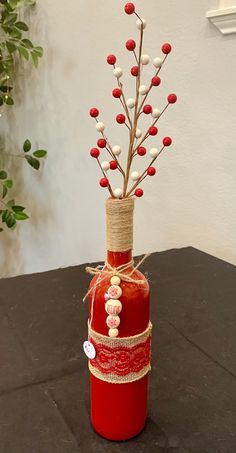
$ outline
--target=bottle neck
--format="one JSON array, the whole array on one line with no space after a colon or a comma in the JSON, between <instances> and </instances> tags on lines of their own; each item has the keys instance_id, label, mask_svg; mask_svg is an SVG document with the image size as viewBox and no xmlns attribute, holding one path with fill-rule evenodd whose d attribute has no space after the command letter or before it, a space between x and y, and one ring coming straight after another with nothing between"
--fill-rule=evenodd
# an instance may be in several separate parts
<instances>
[{"instance_id":1,"label":"bottle neck","mask_svg":"<svg viewBox=\"0 0 236 453\"><path fill-rule=\"evenodd\" d=\"M131 261L132 259L132 251L130 248L130 250L123 252L119 252L107 251L107 262L113 267L117 267L127 263Z\"/></svg>"}]
</instances>

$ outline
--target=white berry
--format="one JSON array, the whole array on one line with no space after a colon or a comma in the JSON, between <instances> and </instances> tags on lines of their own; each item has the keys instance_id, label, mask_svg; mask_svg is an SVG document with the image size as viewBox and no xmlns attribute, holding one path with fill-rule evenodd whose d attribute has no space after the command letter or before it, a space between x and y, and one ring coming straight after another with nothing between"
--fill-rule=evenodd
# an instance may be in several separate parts
<instances>
[{"instance_id":1,"label":"white berry","mask_svg":"<svg viewBox=\"0 0 236 453\"><path fill-rule=\"evenodd\" d=\"M147 94L148 90L148 87L145 85L141 85L139 88L139 92L142 96L143 95Z\"/></svg>"},{"instance_id":2,"label":"white berry","mask_svg":"<svg viewBox=\"0 0 236 453\"><path fill-rule=\"evenodd\" d=\"M120 155L121 151L121 150L120 146L116 145L114 146L113 146L112 150L114 155L118 155L116 156Z\"/></svg>"},{"instance_id":3,"label":"white berry","mask_svg":"<svg viewBox=\"0 0 236 453\"><path fill-rule=\"evenodd\" d=\"M113 192L115 197L118 198L120 198L122 195L122 189L120 188L116 188Z\"/></svg>"},{"instance_id":4,"label":"white berry","mask_svg":"<svg viewBox=\"0 0 236 453\"><path fill-rule=\"evenodd\" d=\"M118 330L117 328L110 328L108 332L109 337L113 338L118 336L119 331Z\"/></svg>"},{"instance_id":5,"label":"white berry","mask_svg":"<svg viewBox=\"0 0 236 453\"><path fill-rule=\"evenodd\" d=\"M100 122L98 122L97 121L96 126L97 131L102 132L104 131L105 127L104 123Z\"/></svg>"},{"instance_id":6,"label":"white berry","mask_svg":"<svg viewBox=\"0 0 236 453\"><path fill-rule=\"evenodd\" d=\"M133 171L131 174L131 179L134 181L138 180L140 176L139 172L137 171Z\"/></svg>"},{"instance_id":7,"label":"white berry","mask_svg":"<svg viewBox=\"0 0 236 453\"><path fill-rule=\"evenodd\" d=\"M144 54L142 55L141 56L141 62L143 65L147 65L150 61L150 59L149 55L145 54Z\"/></svg>"},{"instance_id":8,"label":"white berry","mask_svg":"<svg viewBox=\"0 0 236 453\"><path fill-rule=\"evenodd\" d=\"M114 75L116 78L120 78L123 74L123 72L122 68L118 67L114 69Z\"/></svg>"},{"instance_id":9,"label":"white berry","mask_svg":"<svg viewBox=\"0 0 236 453\"><path fill-rule=\"evenodd\" d=\"M161 113L159 109L155 108L152 110L152 117L154 118L158 118L159 117Z\"/></svg>"},{"instance_id":10,"label":"white berry","mask_svg":"<svg viewBox=\"0 0 236 453\"><path fill-rule=\"evenodd\" d=\"M145 29L147 24L145 19L143 18L140 19L142 20L138 19L136 22L136 25L139 30L141 30L142 25L143 25L143 29Z\"/></svg>"},{"instance_id":11,"label":"white berry","mask_svg":"<svg viewBox=\"0 0 236 453\"><path fill-rule=\"evenodd\" d=\"M158 155L158 149L156 148L152 148L149 152L151 157L154 158Z\"/></svg>"},{"instance_id":12,"label":"white berry","mask_svg":"<svg viewBox=\"0 0 236 453\"><path fill-rule=\"evenodd\" d=\"M106 170L110 169L110 165L108 161L103 161L101 164L102 169L105 171L108 171Z\"/></svg>"},{"instance_id":13,"label":"white berry","mask_svg":"<svg viewBox=\"0 0 236 453\"><path fill-rule=\"evenodd\" d=\"M128 100L127 98L126 104L127 102L127 106L131 109L135 106L135 99L131 98L129 98Z\"/></svg>"},{"instance_id":14,"label":"white berry","mask_svg":"<svg viewBox=\"0 0 236 453\"><path fill-rule=\"evenodd\" d=\"M157 68L160 68L162 66L163 60L159 57L155 57L153 61L153 65Z\"/></svg>"},{"instance_id":15,"label":"white berry","mask_svg":"<svg viewBox=\"0 0 236 453\"><path fill-rule=\"evenodd\" d=\"M136 129L135 136L136 138L140 138L142 135L142 131L140 129Z\"/></svg>"}]
</instances>

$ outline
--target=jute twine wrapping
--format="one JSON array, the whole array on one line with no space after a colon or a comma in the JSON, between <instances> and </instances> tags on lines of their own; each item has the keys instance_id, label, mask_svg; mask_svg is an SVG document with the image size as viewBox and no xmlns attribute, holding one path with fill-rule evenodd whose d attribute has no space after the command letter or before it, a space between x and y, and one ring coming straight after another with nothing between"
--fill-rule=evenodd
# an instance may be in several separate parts
<instances>
[{"instance_id":1,"label":"jute twine wrapping","mask_svg":"<svg viewBox=\"0 0 236 453\"><path fill-rule=\"evenodd\" d=\"M114 252L124 252L129 250L133 248L133 222L134 202L134 198L115 199L109 198L106 203L106 234L107 250Z\"/></svg>"}]
</instances>

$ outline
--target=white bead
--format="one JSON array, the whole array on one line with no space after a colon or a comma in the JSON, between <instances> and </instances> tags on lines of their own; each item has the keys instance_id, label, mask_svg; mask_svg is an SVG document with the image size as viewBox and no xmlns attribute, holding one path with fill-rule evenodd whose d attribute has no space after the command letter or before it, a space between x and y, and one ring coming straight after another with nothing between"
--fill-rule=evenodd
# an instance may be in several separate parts
<instances>
[{"instance_id":1,"label":"white bead","mask_svg":"<svg viewBox=\"0 0 236 453\"><path fill-rule=\"evenodd\" d=\"M141 85L139 88L139 92L142 96L143 95L147 94L148 90L148 87L145 85Z\"/></svg>"},{"instance_id":2,"label":"white bead","mask_svg":"<svg viewBox=\"0 0 236 453\"><path fill-rule=\"evenodd\" d=\"M120 146L116 145L114 146L113 146L112 150L115 156L116 154L117 156L120 155L121 151L121 150Z\"/></svg>"},{"instance_id":3,"label":"white bead","mask_svg":"<svg viewBox=\"0 0 236 453\"><path fill-rule=\"evenodd\" d=\"M123 192L121 188L116 188L113 192L115 197L118 198L120 198L121 197Z\"/></svg>"},{"instance_id":4,"label":"white bead","mask_svg":"<svg viewBox=\"0 0 236 453\"><path fill-rule=\"evenodd\" d=\"M155 108L152 110L152 117L154 118L158 118L159 117L161 113L159 109Z\"/></svg>"},{"instance_id":5,"label":"white bead","mask_svg":"<svg viewBox=\"0 0 236 453\"><path fill-rule=\"evenodd\" d=\"M122 294L122 289L117 285L113 285L108 288L108 294L111 299L119 299Z\"/></svg>"},{"instance_id":6,"label":"white bead","mask_svg":"<svg viewBox=\"0 0 236 453\"><path fill-rule=\"evenodd\" d=\"M131 98L129 98L128 100L127 98L126 104L127 102L127 106L131 109L135 106L135 99Z\"/></svg>"},{"instance_id":7,"label":"white bead","mask_svg":"<svg viewBox=\"0 0 236 453\"><path fill-rule=\"evenodd\" d=\"M113 329L118 327L120 323L120 319L119 316L115 315L108 315L106 319L106 323L109 328Z\"/></svg>"},{"instance_id":8,"label":"white bead","mask_svg":"<svg viewBox=\"0 0 236 453\"><path fill-rule=\"evenodd\" d=\"M122 68L118 67L117 66L114 70L114 75L116 78L120 78L123 74L123 72Z\"/></svg>"},{"instance_id":9,"label":"white bead","mask_svg":"<svg viewBox=\"0 0 236 453\"><path fill-rule=\"evenodd\" d=\"M149 152L151 157L153 158L157 156L158 154L158 149L156 148L152 148Z\"/></svg>"},{"instance_id":10,"label":"white bead","mask_svg":"<svg viewBox=\"0 0 236 453\"><path fill-rule=\"evenodd\" d=\"M108 336L109 334L109 337L113 338L117 337L119 333L118 329L114 328L115 329L109 329Z\"/></svg>"},{"instance_id":11,"label":"white bead","mask_svg":"<svg viewBox=\"0 0 236 453\"><path fill-rule=\"evenodd\" d=\"M108 161L103 161L101 164L102 169L105 171L108 171L106 170L110 169L110 165Z\"/></svg>"},{"instance_id":12,"label":"white bead","mask_svg":"<svg viewBox=\"0 0 236 453\"><path fill-rule=\"evenodd\" d=\"M142 135L142 131L140 129L136 129L135 136L136 138L140 138Z\"/></svg>"},{"instance_id":13,"label":"white bead","mask_svg":"<svg viewBox=\"0 0 236 453\"><path fill-rule=\"evenodd\" d=\"M100 122L98 122L97 121L96 126L97 131L101 132L104 131L105 127L104 123Z\"/></svg>"},{"instance_id":14,"label":"white bead","mask_svg":"<svg viewBox=\"0 0 236 453\"><path fill-rule=\"evenodd\" d=\"M136 25L139 30L141 30L141 26L143 25L143 29L145 29L147 24L145 19L143 18L140 19L142 20L138 19L136 22Z\"/></svg>"},{"instance_id":15,"label":"white bead","mask_svg":"<svg viewBox=\"0 0 236 453\"><path fill-rule=\"evenodd\" d=\"M143 65L147 65L150 61L150 59L149 55L145 54L144 54L142 55L141 56L141 62Z\"/></svg>"},{"instance_id":16,"label":"white bead","mask_svg":"<svg viewBox=\"0 0 236 453\"><path fill-rule=\"evenodd\" d=\"M113 315L117 315L121 312L122 308L122 305L120 301L115 299L111 299L107 301L105 305L105 311L109 314Z\"/></svg>"},{"instance_id":17,"label":"white bead","mask_svg":"<svg viewBox=\"0 0 236 453\"><path fill-rule=\"evenodd\" d=\"M112 278L111 276L110 283L113 285L120 285L121 280L120 279L118 276L113 276Z\"/></svg>"},{"instance_id":18,"label":"white bead","mask_svg":"<svg viewBox=\"0 0 236 453\"><path fill-rule=\"evenodd\" d=\"M159 57L155 57L153 60L153 64L156 68L160 68L162 66L163 60Z\"/></svg>"},{"instance_id":19,"label":"white bead","mask_svg":"<svg viewBox=\"0 0 236 453\"><path fill-rule=\"evenodd\" d=\"M138 171L133 171L131 174L131 179L135 181L139 179L140 175Z\"/></svg>"}]
</instances>

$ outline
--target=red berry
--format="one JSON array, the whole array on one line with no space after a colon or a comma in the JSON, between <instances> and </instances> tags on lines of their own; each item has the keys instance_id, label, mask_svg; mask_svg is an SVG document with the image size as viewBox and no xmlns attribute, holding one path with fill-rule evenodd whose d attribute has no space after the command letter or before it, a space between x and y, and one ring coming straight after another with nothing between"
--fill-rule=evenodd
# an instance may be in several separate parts
<instances>
[{"instance_id":1,"label":"red berry","mask_svg":"<svg viewBox=\"0 0 236 453\"><path fill-rule=\"evenodd\" d=\"M136 45L135 41L131 39L126 42L126 46L127 50L132 51L135 49Z\"/></svg>"},{"instance_id":2,"label":"red berry","mask_svg":"<svg viewBox=\"0 0 236 453\"><path fill-rule=\"evenodd\" d=\"M135 195L138 197L142 197L143 195L143 190L141 188L137 188L135 191Z\"/></svg>"},{"instance_id":3,"label":"red berry","mask_svg":"<svg viewBox=\"0 0 236 453\"><path fill-rule=\"evenodd\" d=\"M105 148L107 143L105 139L103 138L99 139L98 138L97 145L100 149L101 148Z\"/></svg>"},{"instance_id":4,"label":"red berry","mask_svg":"<svg viewBox=\"0 0 236 453\"><path fill-rule=\"evenodd\" d=\"M172 93L174 94L169 94L167 98L168 102L171 104L175 103L177 100L177 98L176 94Z\"/></svg>"},{"instance_id":5,"label":"red berry","mask_svg":"<svg viewBox=\"0 0 236 453\"><path fill-rule=\"evenodd\" d=\"M172 143L172 139L169 137L164 137L163 140L163 145L166 146L170 146Z\"/></svg>"},{"instance_id":6,"label":"red berry","mask_svg":"<svg viewBox=\"0 0 236 453\"><path fill-rule=\"evenodd\" d=\"M96 148L92 148L90 151L90 153L91 157L96 158L98 158L100 154L100 151Z\"/></svg>"},{"instance_id":7,"label":"red berry","mask_svg":"<svg viewBox=\"0 0 236 453\"><path fill-rule=\"evenodd\" d=\"M159 86L161 82L161 81L160 77L156 76L154 76L151 81L152 85L155 86Z\"/></svg>"},{"instance_id":8,"label":"red berry","mask_svg":"<svg viewBox=\"0 0 236 453\"><path fill-rule=\"evenodd\" d=\"M147 106L146 104L143 108L143 113L148 114L152 113L152 106L147 104Z\"/></svg>"},{"instance_id":9,"label":"red berry","mask_svg":"<svg viewBox=\"0 0 236 453\"><path fill-rule=\"evenodd\" d=\"M116 88L114 89L113 89L112 93L113 97L118 98L120 98L122 93L121 89L117 88Z\"/></svg>"},{"instance_id":10,"label":"red berry","mask_svg":"<svg viewBox=\"0 0 236 453\"><path fill-rule=\"evenodd\" d=\"M100 181L100 186L104 188L108 186L109 182L107 178L101 178Z\"/></svg>"},{"instance_id":11,"label":"red berry","mask_svg":"<svg viewBox=\"0 0 236 453\"><path fill-rule=\"evenodd\" d=\"M172 49L171 44L167 43L164 43L162 46L162 51L164 54L168 54L170 53Z\"/></svg>"},{"instance_id":12,"label":"red berry","mask_svg":"<svg viewBox=\"0 0 236 453\"><path fill-rule=\"evenodd\" d=\"M110 169L112 170L116 170L118 166L116 161L114 160L113 160L109 162L110 164Z\"/></svg>"},{"instance_id":13,"label":"red berry","mask_svg":"<svg viewBox=\"0 0 236 453\"><path fill-rule=\"evenodd\" d=\"M135 11L135 6L134 4L130 2L131 3L127 3L124 8L124 9L126 13L126 14L130 15L134 13Z\"/></svg>"},{"instance_id":14,"label":"red berry","mask_svg":"<svg viewBox=\"0 0 236 453\"><path fill-rule=\"evenodd\" d=\"M138 156L139 155L140 156L144 156L146 153L146 148L141 146L137 149Z\"/></svg>"},{"instance_id":15,"label":"red berry","mask_svg":"<svg viewBox=\"0 0 236 453\"><path fill-rule=\"evenodd\" d=\"M153 167L149 167L147 170L147 175L152 176L154 176L156 172L156 169Z\"/></svg>"},{"instance_id":16,"label":"red berry","mask_svg":"<svg viewBox=\"0 0 236 453\"><path fill-rule=\"evenodd\" d=\"M89 112L90 116L96 118L99 114L99 110L96 108L91 108Z\"/></svg>"},{"instance_id":17,"label":"red berry","mask_svg":"<svg viewBox=\"0 0 236 453\"><path fill-rule=\"evenodd\" d=\"M122 124L126 121L126 118L124 114L118 114L116 117L116 119L117 123Z\"/></svg>"},{"instance_id":18,"label":"red berry","mask_svg":"<svg viewBox=\"0 0 236 453\"><path fill-rule=\"evenodd\" d=\"M131 71L130 71L133 76L137 77L139 73L139 69L138 66L135 66L131 68Z\"/></svg>"},{"instance_id":19,"label":"red berry","mask_svg":"<svg viewBox=\"0 0 236 453\"><path fill-rule=\"evenodd\" d=\"M151 126L148 131L149 133L149 135L154 136L158 133L158 131L157 127L153 126Z\"/></svg>"},{"instance_id":20,"label":"red berry","mask_svg":"<svg viewBox=\"0 0 236 453\"><path fill-rule=\"evenodd\" d=\"M107 63L111 65L115 65L116 61L116 56L112 54L111 54L107 56Z\"/></svg>"}]
</instances>

